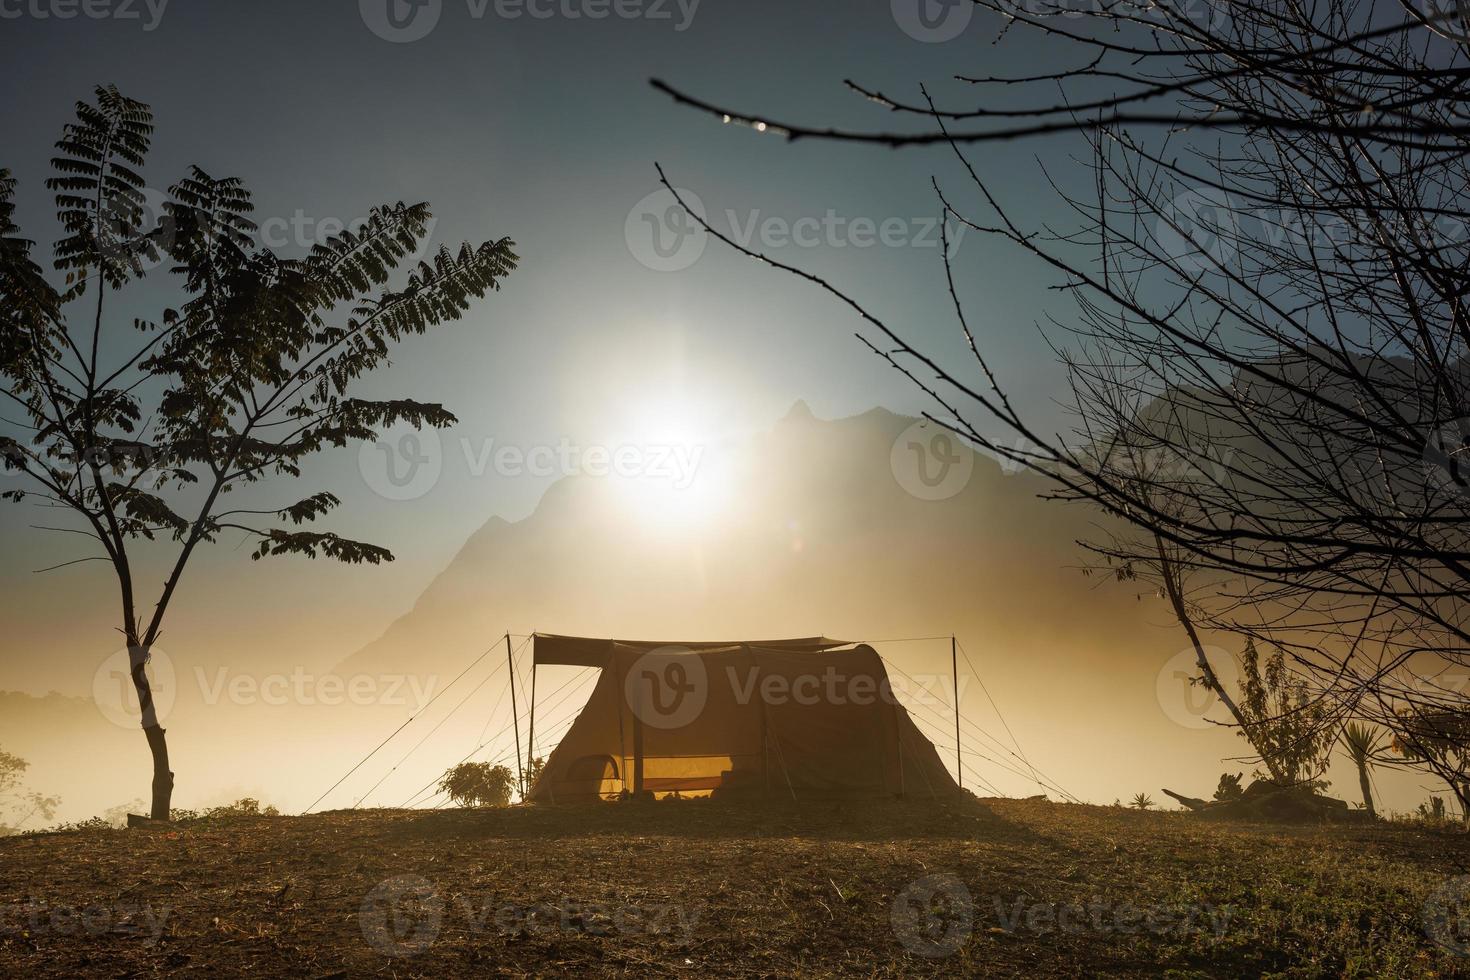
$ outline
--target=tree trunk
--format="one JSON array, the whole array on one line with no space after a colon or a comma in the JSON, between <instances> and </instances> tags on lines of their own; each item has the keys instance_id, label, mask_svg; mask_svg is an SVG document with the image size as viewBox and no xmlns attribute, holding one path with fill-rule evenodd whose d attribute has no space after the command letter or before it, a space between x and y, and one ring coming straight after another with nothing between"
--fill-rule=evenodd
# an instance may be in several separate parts
<instances>
[{"instance_id":1,"label":"tree trunk","mask_svg":"<svg viewBox=\"0 0 1470 980\"><path fill-rule=\"evenodd\" d=\"M1358 761L1357 765L1361 791L1365 808L1370 817L1376 819L1376 813L1367 767L1365 761Z\"/></svg>"},{"instance_id":2,"label":"tree trunk","mask_svg":"<svg viewBox=\"0 0 1470 980\"><path fill-rule=\"evenodd\" d=\"M1206 686L1218 696L1236 722L1251 745L1257 750L1273 781L1279 786L1292 785L1275 761L1263 752L1247 719L1230 694L1224 688L1208 661L1201 642L1185 603L1182 588L1176 577L1177 569L1166 550L1162 537L1156 534L1154 538L1161 577L1176 618L1185 631L1195 652L1197 665L1200 669Z\"/></svg>"},{"instance_id":3,"label":"tree trunk","mask_svg":"<svg viewBox=\"0 0 1470 980\"><path fill-rule=\"evenodd\" d=\"M150 683L145 670L149 655L149 648L135 644L129 647L130 673L138 699L143 730L153 760L153 776L151 790L151 818L157 820L168 821L175 774L170 770L165 730L159 724Z\"/></svg>"}]
</instances>

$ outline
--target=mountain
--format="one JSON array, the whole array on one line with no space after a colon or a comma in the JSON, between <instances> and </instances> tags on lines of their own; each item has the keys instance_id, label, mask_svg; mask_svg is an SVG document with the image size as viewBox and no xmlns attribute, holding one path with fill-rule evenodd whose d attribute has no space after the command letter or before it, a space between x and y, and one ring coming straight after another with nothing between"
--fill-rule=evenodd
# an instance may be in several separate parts
<instances>
[{"instance_id":1,"label":"mountain","mask_svg":"<svg viewBox=\"0 0 1470 980\"><path fill-rule=\"evenodd\" d=\"M740 443L708 447L689 498L656 482L573 475L553 484L532 516L514 524L493 518L476 532L403 618L337 668L343 674L377 675L408 670L449 680L508 632L684 639L823 634L852 640L937 639L877 644L881 654L934 695L914 713L932 731L951 734L949 633L961 643L961 701L965 716L1010 745L992 697L1031 760L1072 791L1099 800L1137 791L1089 760L1094 752L1127 761L1126 771L1176 772L1188 786L1200 782L1199 759L1237 751L1236 741L1204 724L1179 724L1177 706L1161 704L1160 686L1188 687L1165 668L1186 643L1160 599L1138 595L1138 586L1084 577L1079 539L1097 536L1101 513L1089 505L1039 499L1052 487L1034 473L1006 471L990 456L970 452L934 425L879 409L846 419L820 420L799 402L773 429ZM1038 790L996 766L990 780L1010 793ZM1017 767L1019 759L991 746L991 760ZM986 688L968 679L971 665Z\"/></svg>"}]
</instances>

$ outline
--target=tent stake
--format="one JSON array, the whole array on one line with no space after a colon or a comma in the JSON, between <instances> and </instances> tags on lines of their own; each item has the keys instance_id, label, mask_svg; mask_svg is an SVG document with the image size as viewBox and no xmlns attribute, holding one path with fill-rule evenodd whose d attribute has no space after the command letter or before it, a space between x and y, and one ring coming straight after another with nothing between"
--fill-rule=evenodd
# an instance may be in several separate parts
<instances>
[{"instance_id":1,"label":"tent stake","mask_svg":"<svg viewBox=\"0 0 1470 980\"><path fill-rule=\"evenodd\" d=\"M960 741L960 715L958 682L957 678L956 637L952 633L951 642L953 692L955 712L956 752L956 775L958 788L963 788L962 764Z\"/></svg>"},{"instance_id":2,"label":"tent stake","mask_svg":"<svg viewBox=\"0 0 1470 980\"><path fill-rule=\"evenodd\" d=\"M517 763L518 777L522 801L524 801L525 791L524 772L521 759L518 722L518 711L516 703L515 686L515 677L511 639L509 632L505 634L510 690L512 705L513 725L515 733L515 751Z\"/></svg>"}]
</instances>

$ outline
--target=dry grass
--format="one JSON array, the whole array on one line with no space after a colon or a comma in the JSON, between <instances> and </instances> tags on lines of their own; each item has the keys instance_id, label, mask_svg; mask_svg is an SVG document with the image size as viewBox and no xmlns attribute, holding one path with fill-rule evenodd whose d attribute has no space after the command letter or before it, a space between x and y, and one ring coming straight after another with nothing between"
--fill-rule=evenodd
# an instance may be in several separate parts
<instances>
[{"instance_id":1,"label":"dry grass","mask_svg":"<svg viewBox=\"0 0 1470 980\"><path fill-rule=\"evenodd\" d=\"M1470 975L1470 961L1427 940L1424 909L1444 882L1470 869L1470 839L1391 826L1320 829L1206 826L1181 815L1006 800L942 807L812 804L799 809L763 810L700 802L446 812L364 811L293 817L204 820L156 830L71 832L0 840L0 975L266 974L316 977L577 974L732 976L1026 975ZM914 904L936 890L951 897L922 907Z\"/></svg>"}]
</instances>

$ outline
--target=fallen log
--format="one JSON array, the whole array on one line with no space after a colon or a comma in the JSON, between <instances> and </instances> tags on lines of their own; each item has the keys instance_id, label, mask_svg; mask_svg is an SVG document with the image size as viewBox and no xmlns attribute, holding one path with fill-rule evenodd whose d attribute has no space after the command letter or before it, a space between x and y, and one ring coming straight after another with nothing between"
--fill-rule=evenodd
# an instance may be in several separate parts
<instances>
[{"instance_id":1,"label":"fallen log","mask_svg":"<svg viewBox=\"0 0 1470 980\"><path fill-rule=\"evenodd\" d=\"M1188 797L1174 792L1164 787L1161 791L1189 809L1194 810L1204 809L1209 807L1215 805L1212 801L1208 801L1201 799Z\"/></svg>"}]
</instances>

